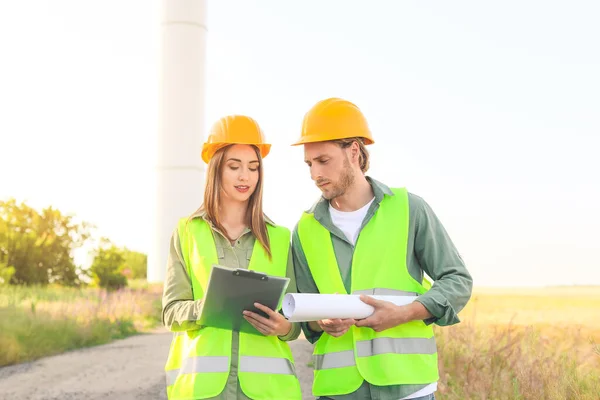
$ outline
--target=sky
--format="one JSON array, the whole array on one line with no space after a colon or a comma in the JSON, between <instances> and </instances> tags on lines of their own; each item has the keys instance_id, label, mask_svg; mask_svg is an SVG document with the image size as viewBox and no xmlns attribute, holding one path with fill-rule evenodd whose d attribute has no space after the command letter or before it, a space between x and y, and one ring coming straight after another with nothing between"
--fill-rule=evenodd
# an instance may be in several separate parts
<instances>
[{"instance_id":1,"label":"sky","mask_svg":"<svg viewBox=\"0 0 600 400\"><path fill-rule=\"evenodd\" d=\"M276 222L292 229L302 212L320 197L303 162L302 148L289 145L299 137L302 117L315 102L328 97L341 97L356 103L367 117L376 142L371 148L371 168L368 175L391 186L404 186L427 201L446 228L478 286L600 285L600 172L600 66L599 25L600 3L593 1L455 1L276 1L221 0L208 2L205 130L223 114L247 114L258 120L273 148L265 163L265 211ZM0 2L0 199L14 198L39 208L51 205L97 225L97 233L133 250L148 252L152 243L152 201L158 127L160 4L158 0L50 1Z\"/></svg>"}]
</instances>

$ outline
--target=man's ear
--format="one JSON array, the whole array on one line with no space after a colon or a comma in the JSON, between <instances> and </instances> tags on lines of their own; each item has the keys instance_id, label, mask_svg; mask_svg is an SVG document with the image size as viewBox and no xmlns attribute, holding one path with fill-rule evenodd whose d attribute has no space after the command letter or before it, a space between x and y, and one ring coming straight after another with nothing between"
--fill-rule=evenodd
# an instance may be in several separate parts
<instances>
[{"instance_id":1,"label":"man's ear","mask_svg":"<svg viewBox=\"0 0 600 400\"><path fill-rule=\"evenodd\" d=\"M351 155L352 162L353 161L359 162L360 153L360 149L359 144L355 141L353 141L350 147Z\"/></svg>"}]
</instances>

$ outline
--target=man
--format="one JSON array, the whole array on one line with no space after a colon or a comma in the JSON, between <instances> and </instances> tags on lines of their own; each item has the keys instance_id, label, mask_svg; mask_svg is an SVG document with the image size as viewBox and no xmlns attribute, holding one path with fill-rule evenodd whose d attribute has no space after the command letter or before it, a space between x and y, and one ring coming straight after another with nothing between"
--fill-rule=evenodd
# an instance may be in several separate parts
<instances>
[{"instance_id":1,"label":"man","mask_svg":"<svg viewBox=\"0 0 600 400\"><path fill-rule=\"evenodd\" d=\"M357 106L343 99L331 98L318 102L304 117L301 138L295 145L304 145L305 162L310 169L311 177L322 192L322 198L308 211L304 213L293 231L292 242L298 292L332 294L360 294L362 301L374 307L374 314L363 320L322 320L302 324L305 335L315 346L313 357L314 369L313 394L321 399L347 400L370 399L387 400L410 399L433 399L438 379L437 352L432 325L450 325L460 322L457 315L471 297L472 279L450 238L433 211L423 199L403 189L393 189L365 175L369 167L369 154L365 146L374 142L365 118ZM415 300L403 307L365 295L413 296ZM425 273L434 280L432 287L425 278Z\"/></svg>"}]
</instances>

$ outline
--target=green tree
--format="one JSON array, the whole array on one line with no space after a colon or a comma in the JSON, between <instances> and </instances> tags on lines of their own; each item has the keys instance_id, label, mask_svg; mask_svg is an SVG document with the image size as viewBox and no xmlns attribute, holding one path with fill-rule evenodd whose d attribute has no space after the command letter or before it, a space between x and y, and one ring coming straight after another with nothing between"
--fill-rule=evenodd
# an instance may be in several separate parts
<instances>
[{"instance_id":1,"label":"green tree","mask_svg":"<svg viewBox=\"0 0 600 400\"><path fill-rule=\"evenodd\" d=\"M0 285L8 285L11 279L15 272L15 268L11 266L8 266L6 263L0 262Z\"/></svg>"},{"instance_id":2,"label":"green tree","mask_svg":"<svg viewBox=\"0 0 600 400\"><path fill-rule=\"evenodd\" d=\"M83 271L75 265L71 252L77 247L81 246L89 239L92 226L85 222L78 222L73 215L63 215L60 211L50 207L46 208L39 212L23 202L19 205L14 198L7 201L0 201L0 263L9 266L13 266L15 270L9 282L13 284L41 284L56 283L69 286L76 286L82 284Z\"/></svg>"},{"instance_id":3,"label":"green tree","mask_svg":"<svg viewBox=\"0 0 600 400\"><path fill-rule=\"evenodd\" d=\"M125 275L133 279L147 279L147 255L136 251L130 250L126 248L121 249L125 259L125 263L123 271Z\"/></svg>"},{"instance_id":4,"label":"green tree","mask_svg":"<svg viewBox=\"0 0 600 400\"><path fill-rule=\"evenodd\" d=\"M122 250L113 244L107 238L102 238L98 247L95 251L95 256L90 270L95 283L100 287L111 290L115 290L127 286L127 278L123 272L125 265L125 257Z\"/></svg>"}]
</instances>

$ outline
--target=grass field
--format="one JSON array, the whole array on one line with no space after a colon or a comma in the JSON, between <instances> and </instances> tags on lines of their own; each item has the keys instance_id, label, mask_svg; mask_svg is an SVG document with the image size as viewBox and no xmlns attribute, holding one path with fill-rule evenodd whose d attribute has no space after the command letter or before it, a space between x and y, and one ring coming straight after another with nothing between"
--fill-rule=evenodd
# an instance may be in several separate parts
<instances>
[{"instance_id":1,"label":"grass field","mask_svg":"<svg viewBox=\"0 0 600 400\"><path fill-rule=\"evenodd\" d=\"M476 290L470 303L460 315L462 323L455 326L436 329L440 359L441 378L437 398L444 400L473 399L600 399L600 288L596 287L532 289L498 289Z\"/></svg>"},{"instance_id":2,"label":"grass field","mask_svg":"<svg viewBox=\"0 0 600 400\"><path fill-rule=\"evenodd\" d=\"M97 289L73 289L61 287L34 287L0 286L0 366L8 365L31 360L73 349L106 343L114 339L125 337L156 326L159 321L161 285L150 285L140 282L133 282L132 287L112 293Z\"/></svg>"},{"instance_id":3,"label":"grass field","mask_svg":"<svg viewBox=\"0 0 600 400\"><path fill-rule=\"evenodd\" d=\"M517 399L548 400L569 399L600 400L600 288L596 287L578 288L518 289L498 289L476 290L467 308L460 313L461 323L453 327L435 327L440 359L440 380L436 398L443 400L476 399L489 400ZM4 286L0 288L0 366L21 362L72 349L104 343L116 338L124 337L156 326L160 317L160 286L134 282L133 287L110 294L97 289L33 288Z\"/></svg>"}]
</instances>

